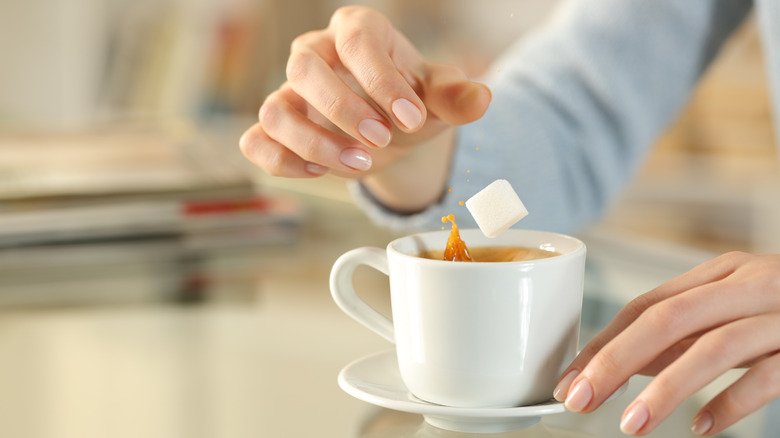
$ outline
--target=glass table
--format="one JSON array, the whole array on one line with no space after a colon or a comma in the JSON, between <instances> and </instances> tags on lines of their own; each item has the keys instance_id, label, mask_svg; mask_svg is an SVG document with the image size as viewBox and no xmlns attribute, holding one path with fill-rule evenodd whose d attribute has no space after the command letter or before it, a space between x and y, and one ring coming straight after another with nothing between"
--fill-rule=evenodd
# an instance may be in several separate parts
<instances>
[{"instance_id":1,"label":"glass table","mask_svg":"<svg viewBox=\"0 0 780 438\"><path fill-rule=\"evenodd\" d=\"M544 414L541 421L525 429L495 434L468 434L443 430L427 424L419 414L382 408L347 395L337 384L337 376L347 364L393 347L340 312L331 301L327 284L330 266L339 254L358 246L384 246L394 235L375 228L349 206L331 208L313 207L295 243L246 249L221 260L232 280L243 285L241 298L213 295L193 303L170 300L93 306L19 307L3 310L0 320L0 423L6 436L33 438L141 437L145 438L208 437L233 438L287 437L352 438L435 437L622 437L617 425L623 410L648 380L640 377L632 379L625 393L591 414ZM683 271L708 256L688 249L669 247L631 237L617 236L596 229L583 237L589 247L582 335L584 340L593 335L628 299ZM651 437L685 437L697 408L732 376L725 377L685 403ZM368 291L366 299L380 311L389 312L386 279L378 273L357 272L358 289ZM764 413L758 412L722 436L760 437ZM111 281L105 283L110 295Z\"/></svg>"}]
</instances>

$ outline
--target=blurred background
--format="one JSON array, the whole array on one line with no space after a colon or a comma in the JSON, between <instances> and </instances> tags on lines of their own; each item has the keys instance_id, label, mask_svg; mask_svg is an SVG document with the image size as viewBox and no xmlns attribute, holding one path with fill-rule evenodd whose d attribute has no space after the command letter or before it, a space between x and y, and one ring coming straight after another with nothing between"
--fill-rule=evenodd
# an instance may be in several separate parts
<instances>
[{"instance_id":1,"label":"blurred background","mask_svg":"<svg viewBox=\"0 0 780 438\"><path fill-rule=\"evenodd\" d=\"M151 286L168 291L181 280L184 295L215 287L211 280L206 286L197 265L206 263L191 254L296 241L305 212L320 200L351 204L341 181L326 180L321 185L266 179L242 157L236 144L242 132L256 120L261 101L283 81L287 56L293 37L313 29L324 28L341 1L273 0L35 0L0 4L0 244L7 255L0 263L0 306L50 305L61 302L130 299ZM487 8L472 2L411 1L374 2L371 5L387 13L431 57L465 65L476 76L516 37L543 17L551 6L545 2L529 2L527 12L511 15L515 5L505 0ZM83 275L98 276L109 268L104 266L97 273L95 263L120 271L128 280L114 286L114 291L105 293L103 279L95 284L97 297L88 297ZM186 259L160 269L146 266L149 254ZM170 272L193 272L195 278L170 278ZM134 284L153 273L155 284ZM65 294L72 279L78 285ZM57 281L57 292L48 283ZM160 294L147 293L143 300Z\"/></svg>"},{"instance_id":2,"label":"blurred background","mask_svg":"<svg viewBox=\"0 0 780 438\"><path fill-rule=\"evenodd\" d=\"M395 234L372 225L352 203L341 180L325 178L317 183L272 179L250 165L238 151L238 138L255 120L262 99L282 82L291 39L306 31L325 27L333 11L346 2L331 0L7 0L0 3L0 424L23 437L160 436L302 436L294 420L304 408L313 425L333 436L358 436L366 408L333 388L337 369L360 353L388 347L348 320L331 305L327 287L329 268L336 257L350 248L367 245L384 246ZM780 252L780 219L778 163L759 37L752 17L728 43L684 110L651 152L640 174L604 218L582 234L594 254L589 262L590 295L584 320L594 332L628 299L720 252L736 249L758 252ZM477 77L506 46L545 20L558 1L383 0L365 3L385 13L429 58L458 64ZM356 281L377 308L388 310L385 279L370 272L358 272ZM591 432L609 435L618 429L591 423ZM313 325L330 327L317 337L308 332ZM748 423L746 431L723 436L758 436ZM349 336L348 347L328 337ZM306 361L321 365L313 372L304 366Z\"/></svg>"}]
</instances>

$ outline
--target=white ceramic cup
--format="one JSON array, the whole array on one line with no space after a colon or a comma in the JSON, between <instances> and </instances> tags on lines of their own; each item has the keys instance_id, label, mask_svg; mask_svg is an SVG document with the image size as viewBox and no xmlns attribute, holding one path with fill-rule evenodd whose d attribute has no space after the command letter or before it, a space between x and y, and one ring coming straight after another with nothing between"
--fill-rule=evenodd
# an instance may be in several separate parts
<instances>
[{"instance_id":1,"label":"white ceramic cup","mask_svg":"<svg viewBox=\"0 0 780 438\"><path fill-rule=\"evenodd\" d=\"M549 400L560 375L576 355L581 314L586 247L580 240L556 233L510 229L494 239L487 238L477 229L461 230L461 237L469 247L488 246L521 246L545 249L561 253L555 257L526 261L500 262L453 262L420 258L415 255L430 249L444 249L450 231L415 234L392 241L385 249L365 247L348 251L336 261L331 271L330 286L334 300L346 314L395 344L402 380L413 395L425 401L447 406L475 408L525 406ZM367 265L388 275L390 284L392 321L361 300L352 286L352 275L357 265Z\"/></svg>"}]
</instances>

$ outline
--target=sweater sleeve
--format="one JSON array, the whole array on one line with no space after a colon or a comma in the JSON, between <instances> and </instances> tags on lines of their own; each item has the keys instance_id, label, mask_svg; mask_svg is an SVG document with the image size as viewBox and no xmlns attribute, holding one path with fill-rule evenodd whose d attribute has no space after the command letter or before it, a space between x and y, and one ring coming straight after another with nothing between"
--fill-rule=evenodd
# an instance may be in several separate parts
<instances>
[{"instance_id":1,"label":"sweater sleeve","mask_svg":"<svg viewBox=\"0 0 780 438\"><path fill-rule=\"evenodd\" d=\"M460 204L497 178L508 179L531 213L515 226L571 233L597 219L615 198L624 184L633 176L650 146L682 107L696 83L721 46L751 10L752 2L745 0L572 0L565 2L548 22L513 46L496 63L485 81L494 95L489 109L480 120L459 128L447 192L441 202L416 215L402 217L382 207L357 185L352 187L357 201L376 222L397 229L441 228L441 215L453 213L462 227L476 226L469 212Z\"/></svg>"}]
</instances>

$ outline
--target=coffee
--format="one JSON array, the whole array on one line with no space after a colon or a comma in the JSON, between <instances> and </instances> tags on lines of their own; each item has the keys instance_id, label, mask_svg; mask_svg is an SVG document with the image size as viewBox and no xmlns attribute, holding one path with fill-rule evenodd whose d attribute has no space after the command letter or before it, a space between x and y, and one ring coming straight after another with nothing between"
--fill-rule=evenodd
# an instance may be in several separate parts
<instances>
[{"instance_id":1,"label":"coffee","mask_svg":"<svg viewBox=\"0 0 780 438\"><path fill-rule=\"evenodd\" d=\"M452 214L448 215L441 218L443 223L451 222L452 228L444 250L429 250L416 255L419 257L436 260L474 262L504 262L534 260L552 257L560 254L555 252L536 248L517 246L490 246L478 247L469 249L459 235L459 229Z\"/></svg>"},{"instance_id":2,"label":"coffee","mask_svg":"<svg viewBox=\"0 0 780 438\"><path fill-rule=\"evenodd\" d=\"M503 262L533 260L547 258L556 256L561 254L556 252L537 248L518 246L483 246L469 248L469 253L473 262ZM444 250L429 250L416 255L419 257L436 260L445 260L444 254Z\"/></svg>"}]
</instances>

